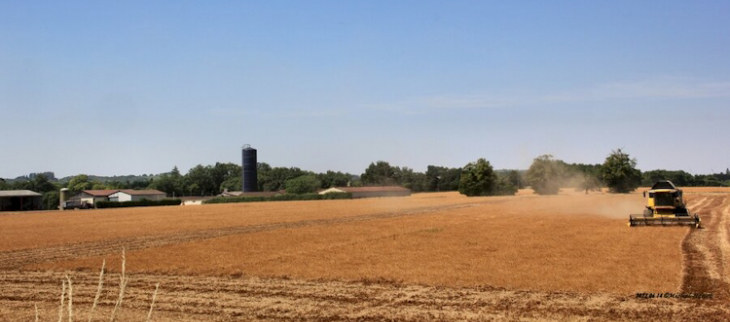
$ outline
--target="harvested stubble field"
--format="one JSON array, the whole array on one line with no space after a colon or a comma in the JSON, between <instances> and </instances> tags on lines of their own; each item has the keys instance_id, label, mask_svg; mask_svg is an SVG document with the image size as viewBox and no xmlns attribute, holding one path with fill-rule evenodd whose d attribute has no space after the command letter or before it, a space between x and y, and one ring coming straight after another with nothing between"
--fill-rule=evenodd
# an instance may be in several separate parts
<instances>
[{"instance_id":1,"label":"harvested stubble field","mask_svg":"<svg viewBox=\"0 0 730 322\"><path fill-rule=\"evenodd\" d=\"M101 297L101 312L110 311L115 299L114 277L122 247L126 248L130 281L123 319L144 320L155 282L161 282L153 321L210 320L306 320L319 321L352 320L634 320L698 319L724 321L730 314L730 189L690 188L686 190L690 209L701 214L705 228L699 230L677 227L628 228L625 223L629 213L640 212L644 204L641 195L582 194L569 191L561 195L542 197L523 190L515 197L466 198L455 193L418 194L407 198L287 202L6 214L0 215L0 321L33 320L33 304L38 304L42 320L56 319L61 279L67 274L74 279L77 316L84 319L93 299L101 261L107 259L110 286ZM713 300L635 299L636 292L713 292Z\"/></svg>"}]
</instances>

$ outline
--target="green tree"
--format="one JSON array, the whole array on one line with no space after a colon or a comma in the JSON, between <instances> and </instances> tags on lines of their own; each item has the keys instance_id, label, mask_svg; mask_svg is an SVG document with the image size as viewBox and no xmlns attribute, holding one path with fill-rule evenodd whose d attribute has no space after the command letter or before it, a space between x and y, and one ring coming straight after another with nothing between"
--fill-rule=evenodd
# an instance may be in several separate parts
<instances>
[{"instance_id":1,"label":"green tree","mask_svg":"<svg viewBox=\"0 0 730 322\"><path fill-rule=\"evenodd\" d=\"M467 196L473 196L512 195L516 192L516 188L507 186L509 184L507 180L500 180L488 160L481 158L475 162L467 164L462 170L459 187L459 192Z\"/></svg>"},{"instance_id":2,"label":"green tree","mask_svg":"<svg viewBox=\"0 0 730 322\"><path fill-rule=\"evenodd\" d=\"M512 185L519 189L524 188L523 181L519 172L520 171L514 170L512 170L508 172L507 177L508 182Z\"/></svg>"},{"instance_id":3,"label":"green tree","mask_svg":"<svg viewBox=\"0 0 730 322\"><path fill-rule=\"evenodd\" d=\"M395 179L395 175L396 171L388 162L382 161L378 161L374 163L371 163L365 171L360 178L364 185L377 185L382 186L397 185L399 182Z\"/></svg>"},{"instance_id":4,"label":"green tree","mask_svg":"<svg viewBox=\"0 0 730 322\"><path fill-rule=\"evenodd\" d=\"M424 173L417 172L410 168L406 167L393 167L393 180L396 184L409 189L415 192L419 192L426 191L427 188L426 177Z\"/></svg>"},{"instance_id":5,"label":"green tree","mask_svg":"<svg viewBox=\"0 0 730 322\"><path fill-rule=\"evenodd\" d=\"M67 188L74 194L78 193L84 190L91 190L94 186L94 182L90 181L88 175L81 174L72 178L68 183Z\"/></svg>"},{"instance_id":6,"label":"green tree","mask_svg":"<svg viewBox=\"0 0 730 322\"><path fill-rule=\"evenodd\" d=\"M276 167L272 168L268 164L260 163L257 169L257 175L259 191L277 191L285 189L287 180L293 179L303 175L312 174L311 172L305 171L295 167L288 168L284 167Z\"/></svg>"},{"instance_id":7,"label":"green tree","mask_svg":"<svg viewBox=\"0 0 730 322\"><path fill-rule=\"evenodd\" d=\"M347 173L328 171L325 173L316 174L318 179L321 183L321 188L325 189L333 187L344 187L353 180L353 175Z\"/></svg>"},{"instance_id":8,"label":"green tree","mask_svg":"<svg viewBox=\"0 0 730 322\"><path fill-rule=\"evenodd\" d=\"M439 191L458 191L460 182L462 168L448 168L441 176L439 180Z\"/></svg>"},{"instance_id":9,"label":"green tree","mask_svg":"<svg viewBox=\"0 0 730 322\"><path fill-rule=\"evenodd\" d=\"M103 190L110 189L106 184L99 182L92 182L92 190Z\"/></svg>"},{"instance_id":10,"label":"green tree","mask_svg":"<svg viewBox=\"0 0 730 322\"><path fill-rule=\"evenodd\" d=\"M548 195L556 194L560 191L561 180L564 170L560 163L554 159L552 155L543 155L534 159L533 162L525 175L526 181L537 194Z\"/></svg>"},{"instance_id":11,"label":"green tree","mask_svg":"<svg viewBox=\"0 0 730 322\"><path fill-rule=\"evenodd\" d=\"M258 191L271 191L266 189L268 184L271 180L271 176L270 176L272 168L269 164L260 161L257 165L257 183L258 187L257 188ZM242 188L238 188L237 190Z\"/></svg>"},{"instance_id":12,"label":"green tree","mask_svg":"<svg viewBox=\"0 0 730 322\"><path fill-rule=\"evenodd\" d=\"M678 186L693 186L697 185L694 176L682 170L673 171L665 170L655 170L649 171L642 173L642 180L641 184L645 186L650 186L660 180L669 180Z\"/></svg>"},{"instance_id":13,"label":"green tree","mask_svg":"<svg viewBox=\"0 0 730 322\"><path fill-rule=\"evenodd\" d=\"M188 185L186 189L190 196L198 195L202 195L201 190L198 184L194 183L193 183L189 185Z\"/></svg>"},{"instance_id":14,"label":"green tree","mask_svg":"<svg viewBox=\"0 0 730 322\"><path fill-rule=\"evenodd\" d=\"M226 190L231 191L240 191L242 188L242 177L243 176L240 175L236 176L231 176L229 177L221 184L220 189L222 191Z\"/></svg>"},{"instance_id":15,"label":"green tree","mask_svg":"<svg viewBox=\"0 0 730 322\"><path fill-rule=\"evenodd\" d=\"M312 193L317 191L320 187L321 183L315 175L305 175L292 179L286 180L286 193L297 194Z\"/></svg>"},{"instance_id":16,"label":"green tree","mask_svg":"<svg viewBox=\"0 0 730 322\"><path fill-rule=\"evenodd\" d=\"M445 167L430 165L428 165L425 173L426 177L427 191L440 191L440 183L442 180L444 175L448 169Z\"/></svg>"},{"instance_id":17,"label":"green tree","mask_svg":"<svg viewBox=\"0 0 730 322\"><path fill-rule=\"evenodd\" d=\"M44 193L58 190L59 188L52 182L48 178L45 174L36 174L32 179L28 181L29 185L28 190L30 190L41 193Z\"/></svg>"},{"instance_id":18,"label":"green tree","mask_svg":"<svg viewBox=\"0 0 730 322\"><path fill-rule=\"evenodd\" d=\"M609 188L612 193L628 193L635 190L641 184L642 176L641 171L636 168L636 159L633 159L626 153L619 149L612 152L606 159L601 168L603 181Z\"/></svg>"},{"instance_id":19,"label":"green tree","mask_svg":"<svg viewBox=\"0 0 730 322\"><path fill-rule=\"evenodd\" d=\"M495 195L515 195L518 190L518 186L513 183L509 176L498 176L497 184L495 188Z\"/></svg>"},{"instance_id":20,"label":"green tree","mask_svg":"<svg viewBox=\"0 0 730 322\"><path fill-rule=\"evenodd\" d=\"M425 174L426 191L455 191L459 189L459 183L461 176L461 168L448 168L446 167L429 165Z\"/></svg>"},{"instance_id":21,"label":"green tree","mask_svg":"<svg viewBox=\"0 0 730 322\"><path fill-rule=\"evenodd\" d=\"M173 196L177 197L185 195L186 189L184 183L184 178L181 174L175 165L171 172L162 174L155 180L151 180L147 188L150 189L156 189L164 192L169 196Z\"/></svg>"},{"instance_id":22,"label":"green tree","mask_svg":"<svg viewBox=\"0 0 730 322\"><path fill-rule=\"evenodd\" d=\"M217 195L220 184L216 186L212 174L211 176L212 166L207 166L197 165L189 170L185 177L186 186L188 187L188 193L196 195ZM191 189L194 185L195 189Z\"/></svg>"},{"instance_id":23,"label":"green tree","mask_svg":"<svg viewBox=\"0 0 730 322\"><path fill-rule=\"evenodd\" d=\"M50 191L43 193L42 199L43 207L43 208L47 210L51 210L58 209L60 201L59 202L60 196L58 195L60 195L59 191Z\"/></svg>"},{"instance_id":24,"label":"green tree","mask_svg":"<svg viewBox=\"0 0 730 322\"><path fill-rule=\"evenodd\" d=\"M236 191L241 189L240 183L237 188L232 189L226 186L225 188L223 183L227 182L230 184L236 180L239 182L241 181L242 170L242 166L232 163L221 163L217 162L209 171L215 188L217 193L222 191L226 188L230 190L236 190Z\"/></svg>"}]
</instances>

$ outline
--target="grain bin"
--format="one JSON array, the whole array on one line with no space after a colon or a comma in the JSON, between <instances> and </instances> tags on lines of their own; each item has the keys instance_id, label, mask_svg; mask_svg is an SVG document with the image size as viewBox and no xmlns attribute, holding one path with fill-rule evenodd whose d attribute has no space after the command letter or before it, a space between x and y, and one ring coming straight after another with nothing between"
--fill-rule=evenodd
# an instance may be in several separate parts
<instances>
[{"instance_id":1,"label":"grain bin","mask_svg":"<svg viewBox=\"0 0 730 322\"><path fill-rule=\"evenodd\" d=\"M60 210L64 210L66 203L67 202L69 198L70 190L66 188L62 188L60 191L59 200L59 208Z\"/></svg>"},{"instance_id":2,"label":"grain bin","mask_svg":"<svg viewBox=\"0 0 730 322\"><path fill-rule=\"evenodd\" d=\"M242 192L256 192L258 187L257 180L257 150L253 148L248 144L243 146L242 151Z\"/></svg>"}]
</instances>

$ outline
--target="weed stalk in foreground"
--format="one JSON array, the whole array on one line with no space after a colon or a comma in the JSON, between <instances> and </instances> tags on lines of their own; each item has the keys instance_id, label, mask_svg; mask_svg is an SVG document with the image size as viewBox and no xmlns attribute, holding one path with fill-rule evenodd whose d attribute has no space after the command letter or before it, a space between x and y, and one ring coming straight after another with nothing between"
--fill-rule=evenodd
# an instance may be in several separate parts
<instances>
[{"instance_id":1,"label":"weed stalk in foreground","mask_svg":"<svg viewBox=\"0 0 730 322\"><path fill-rule=\"evenodd\" d=\"M58 314L58 322L62 322L66 311L68 318L68 322L73 322L74 313L73 306L73 285L70 277L66 275L64 280L62 280L62 289ZM126 258L125 251L123 248L122 253L122 262L120 278L120 289L118 297L110 317L110 322L116 321L117 313L120 311L124 296L126 287L128 283L128 278L126 275ZM99 280L97 290L88 318L88 322L92 321L94 312L97 306L102 291L106 261L104 259L99 276ZM149 312L148 313L146 321L151 321L152 314L156 298L160 285L158 282L153 294ZM37 304L34 304L35 308L35 321L39 322L39 313Z\"/></svg>"}]
</instances>

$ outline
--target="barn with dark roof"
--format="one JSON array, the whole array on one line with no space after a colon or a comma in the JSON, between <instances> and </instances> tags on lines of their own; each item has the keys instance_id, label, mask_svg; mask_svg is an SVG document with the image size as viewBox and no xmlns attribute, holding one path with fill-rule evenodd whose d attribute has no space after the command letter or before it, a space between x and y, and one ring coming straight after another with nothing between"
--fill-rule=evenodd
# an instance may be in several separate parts
<instances>
[{"instance_id":1,"label":"barn with dark roof","mask_svg":"<svg viewBox=\"0 0 730 322\"><path fill-rule=\"evenodd\" d=\"M42 208L42 194L28 190L9 190L5 191L0 191L0 211L16 211L39 210Z\"/></svg>"}]
</instances>

